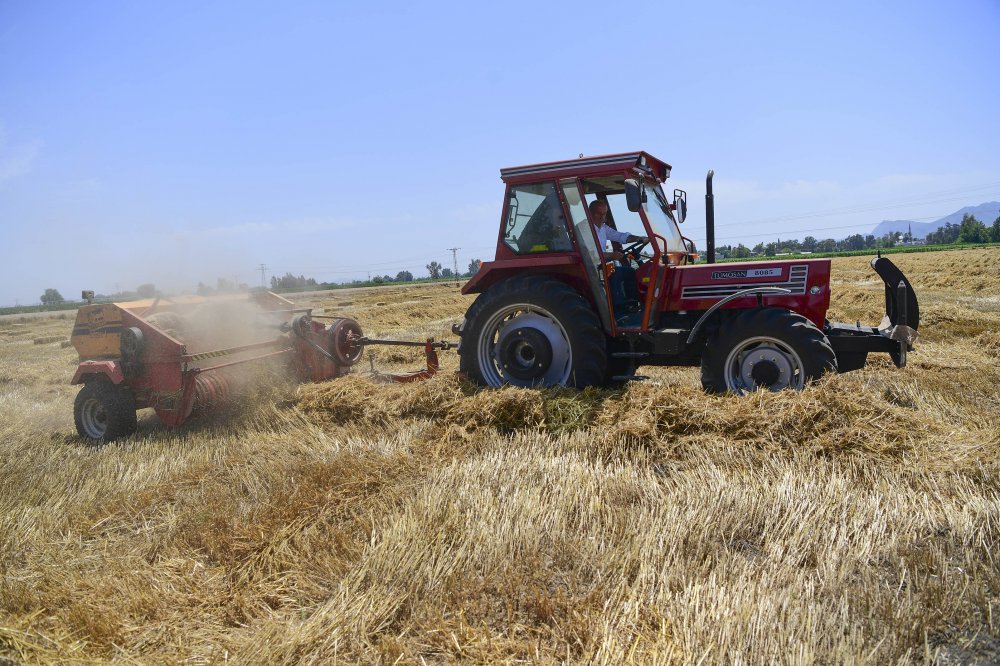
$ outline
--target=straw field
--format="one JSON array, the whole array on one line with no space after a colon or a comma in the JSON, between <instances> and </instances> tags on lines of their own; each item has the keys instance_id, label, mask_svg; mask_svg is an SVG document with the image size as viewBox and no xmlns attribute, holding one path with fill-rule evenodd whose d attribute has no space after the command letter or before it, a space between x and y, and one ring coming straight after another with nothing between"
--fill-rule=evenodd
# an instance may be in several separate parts
<instances>
[{"instance_id":1,"label":"straw field","mask_svg":"<svg viewBox=\"0 0 1000 666\"><path fill-rule=\"evenodd\" d=\"M876 356L862 371L827 378L803 392L718 398L700 392L697 369L651 370L651 381L613 390L480 390L456 378L457 355L443 353L444 371L429 382L383 386L366 379L367 358L356 375L324 384L298 386L264 381L238 405L171 431L143 413L135 437L97 447L76 438L72 416L74 351L62 346L73 317L0 321L0 664L9 663L600 663L996 663L1000 658L1000 249L893 256L921 297L922 335L905 371ZM355 317L369 335L444 338L471 301L450 284L304 297L303 304ZM833 320L878 322L882 311L882 285L861 257L834 260ZM421 354L379 348L374 362L381 369L418 367Z\"/></svg>"}]
</instances>

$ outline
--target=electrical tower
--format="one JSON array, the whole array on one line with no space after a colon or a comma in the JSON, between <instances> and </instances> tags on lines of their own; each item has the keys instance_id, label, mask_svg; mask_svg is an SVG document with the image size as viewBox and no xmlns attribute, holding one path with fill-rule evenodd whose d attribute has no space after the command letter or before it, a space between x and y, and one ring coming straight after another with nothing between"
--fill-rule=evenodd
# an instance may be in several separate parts
<instances>
[{"instance_id":1,"label":"electrical tower","mask_svg":"<svg viewBox=\"0 0 1000 666\"><path fill-rule=\"evenodd\" d=\"M265 273L267 269L265 264L261 263L259 269L261 273L261 288L266 289L265 277Z\"/></svg>"},{"instance_id":2,"label":"electrical tower","mask_svg":"<svg viewBox=\"0 0 1000 666\"><path fill-rule=\"evenodd\" d=\"M456 286L459 285L459 274L457 266L457 251L462 248L446 248L453 253L453 260L454 274L456 281Z\"/></svg>"}]
</instances>

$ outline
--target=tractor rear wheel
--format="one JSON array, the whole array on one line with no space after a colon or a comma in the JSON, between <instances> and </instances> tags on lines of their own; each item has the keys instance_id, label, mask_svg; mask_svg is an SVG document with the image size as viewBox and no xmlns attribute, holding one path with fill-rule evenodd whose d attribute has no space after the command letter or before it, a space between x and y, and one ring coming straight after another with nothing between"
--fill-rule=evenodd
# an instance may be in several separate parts
<instances>
[{"instance_id":1,"label":"tractor rear wheel","mask_svg":"<svg viewBox=\"0 0 1000 666\"><path fill-rule=\"evenodd\" d=\"M525 387L564 385L582 388L603 383L606 366L606 339L596 314L586 299L565 283L539 276L525 276L500 282L481 294L467 311L460 350L460 370L476 383L488 386L511 385Z\"/></svg>"},{"instance_id":2,"label":"tractor rear wheel","mask_svg":"<svg viewBox=\"0 0 1000 666\"><path fill-rule=\"evenodd\" d=\"M710 393L732 392L739 395L762 389L777 391L788 388L800 390L827 372L837 372L836 356L827 337L804 316L778 308L751 309L737 315L727 322L708 340L702 357L701 374L703 388Z\"/></svg>"},{"instance_id":3,"label":"tractor rear wheel","mask_svg":"<svg viewBox=\"0 0 1000 666\"><path fill-rule=\"evenodd\" d=\"M75 399L74 408L74 418L77 431L81 436L96 440L110 441L133 434L137 427L137 420L134 396L127 387L113 384L104 378L89 381L82 388Z\"/></svg>"}]
</instances>

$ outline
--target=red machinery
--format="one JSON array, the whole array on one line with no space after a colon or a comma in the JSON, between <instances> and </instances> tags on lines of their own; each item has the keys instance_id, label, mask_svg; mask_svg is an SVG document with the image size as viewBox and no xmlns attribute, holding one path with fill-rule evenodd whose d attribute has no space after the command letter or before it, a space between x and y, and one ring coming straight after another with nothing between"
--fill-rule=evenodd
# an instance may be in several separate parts
<instances>
[{"instance_id":1,"label":"red machinery","mask_svg":"<svg viewBox=\"0 0 1000 666\"><path fill-rule=\"evenodd\" d=\"M902 368L916 338L919 319L917 298L907 278L885 257L872 259L872 267L885 283L886 316L878 327L830 322L825 319L830 302L830 259L772 260L715 265L712 173L707 177L706 212L707 264L695 264L695 245L680 232L687 208L686 193L676 188L670 201L663 190L672 167L643 151L501 169L506 187L495 260L484 263L462 292L480 294L454 332L460 336L460 370L482 385L597 385L638 378L635 371L642 365L701 365L703 387L710 392L798 389L827 371L847 372L864 366L869 352L885 352ZM610 256L595 230L602 218L633 242Z\"/></svg>"},{"instance_id":2,"label":"red machinery","mask_svg":"<svg viewBox=\"0 0 1000 666\"><path fill-rule=\"evenodd\" d=\"M136 409L153 408L160 419L169 426L179 426L191 416L227 401L242 381L240 370L248 364L266 359L284 359L301 381L321 381L347 375L369 345L400 345L424 347L427 369L406 374L376 374L384 381L411 381L432 376L438 369L437 351L451 348L449 342L378 340L367 338L354 319L313 315L311 309L295 308L292 302L269 292L252 292L249 298L212 299L188 297L85 306L79 309L71 340L81 359L71 384L84 384L75 401L74 415L78 433L89 438L110 440L131 434L137 426Z\"/></svg>"}]
</instances>

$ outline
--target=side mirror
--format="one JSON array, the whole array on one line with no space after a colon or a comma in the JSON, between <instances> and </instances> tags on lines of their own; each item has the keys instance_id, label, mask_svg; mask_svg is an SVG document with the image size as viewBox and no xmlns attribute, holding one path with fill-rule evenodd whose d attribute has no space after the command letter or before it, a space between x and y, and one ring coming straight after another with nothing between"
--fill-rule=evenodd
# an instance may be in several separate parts
<instances>
[{"instance_id":1,"label":"side mirror","mask_svg":"<svg viewBox=\"0 0 1000 666\"><path fill-rule=\"evenodd\" d=\"M627 179L624 181L627 207L630 212L638 212L643 204L646 200L644 189L640 183L634 179Z\"/></svg>"},{"instance_id":2,"label":"side mirror","mask_svg":"<svg viewBox=\"0 0 1000 666\"><path fill-rule=\"evenodd\" d=\"M674 202L675 216L678 223L682 223L686 218L687 209L686 196L686 192L679 189L674 189Z\"/></svg>"}]
</instances>

